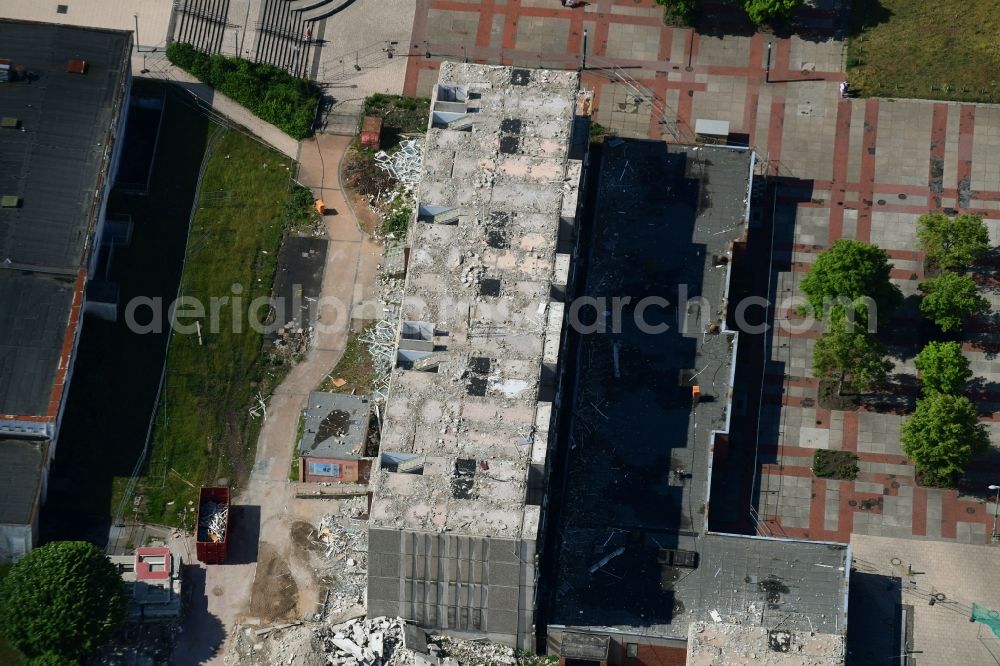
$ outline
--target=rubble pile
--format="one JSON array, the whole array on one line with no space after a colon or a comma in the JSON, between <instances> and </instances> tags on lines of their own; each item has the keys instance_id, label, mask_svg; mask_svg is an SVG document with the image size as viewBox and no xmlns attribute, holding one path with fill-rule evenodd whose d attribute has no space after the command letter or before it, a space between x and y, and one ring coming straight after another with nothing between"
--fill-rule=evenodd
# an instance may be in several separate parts
<instances>
[{"instance_id":1,"label":"rubble pile","mask_svg":"<svg viewBox=\"0 0 1000 666\"><path fill-rule=\"evenodd\" d=\"M441 635L435 635L431 639L435 644L440 645L443 655L461 664L473 665L514 666L519 663L516 653L511 647L485 640L457 640ZM429 650L433 655L435 646L431 645Z\"/></svg>"},{"instance_id":2,"label":"rubble pile","mask_svg":"<svg viewBox=\"0 0 1000 666\"><path fill-rule=\"evenodd\" d=\"M419 182L421 173L422 161L422 156L419 143L415 140L405 140L400 143L399 150L390 155L383 150L375 154L374 159L376 164L395 178L401 186L401 193L411 193Z\"/></svg>"},{"instance_id":3,"label":"rubble pile","mask_svg":"<svg viewBox=\"0 0 1000 666\"><path fill-rule=\"evenodd\" d=\"M339 513L325 516L320 521L316 530L317 545L324 549L319 554L326 564L322 572L324 580L332 580L320 616L335 618L355 608L364 607L366 594L368 555L367 525L363 517L366 507L366 498L356 497L341 501Z\"/></svg>"},{"instance_id":4,"label":"rubble pile","mask_svg":"<svg viewBox=\"0 0 1000 666\"><path fill-rule=\"evenodd\" d=\"M200 506L198 540L204 542L211 541L217 543L225 540L228 509L228 504L209 501Z\"/></svg>"},{"instance_id":5,"label":"rubble pile","mask_svg":"<svg viewBox=\"0 0 1000 666\"><path fill-rule=\"evenodd\" d=\"M307 351L312 330L312 326L303 328L292 322L277 329L273 343L274 353L284 359L297 360Z\"/></svg>"},{"instance_id":6,"label":"rubble pile","mask_svg":"<svg viewBox=\"0 0 1000 666\"><path fill-rule=\"evenodd\" d=\"M379 617L369 618L362 617L335 624L325 623L295 623L263 628L248 626L238 628L231 650L224 660L226 666L256 666L264 664L300 666L519 666L526 663L537 664L548 662L527 655L523 660L509 647L485 640L457 640L443 636L428 637L426 632L400 618Z\"/></svg>"}]
</instances>

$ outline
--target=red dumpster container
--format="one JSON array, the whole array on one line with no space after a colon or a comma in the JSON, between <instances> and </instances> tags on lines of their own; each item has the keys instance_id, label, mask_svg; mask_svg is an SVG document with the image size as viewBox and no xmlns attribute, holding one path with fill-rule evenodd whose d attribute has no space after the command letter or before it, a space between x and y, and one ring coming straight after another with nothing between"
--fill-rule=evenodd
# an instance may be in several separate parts
<instances>
[{"instance_id":1,"label":"red dumpster container","mask_svg":"<svg viewBox=\"0 0 1000 666\"><path fill-rule=\"evenodd\" d=\"M200 489L198 522L196 524L196 556L199 561L206 564L221 564L227 560L230 537L231 518L230 489L226 487L213 487L207 486Z\"/></svg>"}]
</instances>

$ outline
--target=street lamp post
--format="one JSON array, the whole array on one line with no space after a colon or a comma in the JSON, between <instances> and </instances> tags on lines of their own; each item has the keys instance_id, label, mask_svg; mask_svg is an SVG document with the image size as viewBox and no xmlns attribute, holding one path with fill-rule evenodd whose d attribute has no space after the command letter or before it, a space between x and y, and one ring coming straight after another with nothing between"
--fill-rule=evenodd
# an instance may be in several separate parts
<instances>
[{"instance_id":1,"label":"street lamp post","mask_svg":"<svg viewBox=\"0 0 1000 666\"><path fill-rule=\"evenodd\" d=\"M997 492L994 501L995 506L993 528L991 538L994 542L998 540L998 516L1000 516L1000 485L990 484L987 489Z\"/></svg>"}]
</instances>

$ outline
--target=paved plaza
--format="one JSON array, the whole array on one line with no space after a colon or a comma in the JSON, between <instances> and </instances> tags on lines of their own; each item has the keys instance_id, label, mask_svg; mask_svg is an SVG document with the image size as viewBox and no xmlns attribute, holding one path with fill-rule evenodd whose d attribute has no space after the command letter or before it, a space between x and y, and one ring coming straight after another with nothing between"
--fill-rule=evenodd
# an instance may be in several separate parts
<instances>
[{"instance_id":1,"label":"paved plaza","mask_svg":"<svg viewBox=\"0 0 1000 666\"><path fill-rule=\"evenodd\" d=\"M563 8L557 0L418 0L404 93L428 96L441 59L459 59L533 67L580 67L586 38L585 85L594 91L595 120L623 136L691 142L696 118L724 120L758 152L762 171L777 177L776 225L789 239L776 245L772 263L777 320L788 318L793 307L780 307L784 298L802 295L797 286L817 254L841 237L873 242L886 249L894 263L893 277L905 295L913 295L924 276L915 234L917 216L930 210L963 210L984 216L995 245L1000 234L1000 107L892 99L841 99L845 47L835 18L842 9L835 0L820 1L800 15L810 34L783 38L765 34L710 36L662 25L661 10L649 0L595 0L581 8ZM899 445L899 427L917 394L911 332L920 325L912 303L894 318L885 336L895 356L894 393L885 404L869 400L859 412L829 411L816 405L817 381L811 377L811 350L820 326L790 335L780 331L773 336L765 376L761 418L775 434L761 439L757 459L761 474L752 491L758 499L760 533L848 542L852 533L982 543L990 541L994 506L982 492L989 483L1000 482L1000 464L993 458L975 464L966 493L920 487ZM965 349L977 378L972 396L997 442L1000 425L1000 366L995 358L998 337L991 321L970 325ZM817 448L856 451L861 471L856 481L817 480L809 469ZM1000 305L990 277L982 277L983 293L997 309ZM749 513L737 505L732 513Z\"/></svg>"}]
</instances>

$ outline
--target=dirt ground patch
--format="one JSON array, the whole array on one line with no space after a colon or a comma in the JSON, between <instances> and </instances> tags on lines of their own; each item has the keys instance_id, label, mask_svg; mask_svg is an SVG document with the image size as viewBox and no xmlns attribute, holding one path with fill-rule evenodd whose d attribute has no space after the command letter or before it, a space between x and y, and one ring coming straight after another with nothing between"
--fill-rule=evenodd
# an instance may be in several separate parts
<instances>
[{"instance_id":1,"label":"dirt ground patch","mask_svg":"<svg viewBox=\"0 0 1000 666\"><path fill-rule=\"evenodd\" d=\"M295 614L298 603L298 587L287 562L268 544L261 544L258 565L251 596L250 614L263 620L273 622L291 619Z\"/></svg>"}]
</instances>

